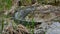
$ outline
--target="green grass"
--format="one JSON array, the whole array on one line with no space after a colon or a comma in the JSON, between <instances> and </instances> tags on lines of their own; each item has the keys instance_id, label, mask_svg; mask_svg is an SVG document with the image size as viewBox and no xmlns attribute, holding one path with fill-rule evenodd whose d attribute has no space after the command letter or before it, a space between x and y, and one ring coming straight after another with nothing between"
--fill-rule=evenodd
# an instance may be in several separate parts
<instances>
[{"instance_id":1,"label":"green grass","mask_svg":"<svg viewBox=\"0 0 60 34\"><path fill-rule=\"evenodd\" d=\"M12 0L0 0L0 11L3 11L5 8L7 10L11 8L12 4ZM30 5L32 1L30 0L20 0L22 4L21 5L27 4L25 5ZM37 0L37 2L44 4L48 4L49 2L49 0ZM56 0L52 1L51 0L51 4L53 2L54 5L55 1ZM59 0L56 1L58 5L58 2L60 2Z\"/></svg>"},{"instance_id":2,"label":"green grass","mask_svg":"<svg viewBox=\"0 0 60 34\"><path fill-rule=\"evenodd\" d=\"M10 8L12 5L12 1L10 0L0 0L0 11L4 10L5 8L6 10L10 9Z\"/></svg>"},{"instance_id":3,"label":"green grass","mask_svg":"<svg viewBox=\"0 0 60 34\"><path fill-rule=\"evenodd\" d=\"M19 0L21 1L21 5L30 5L32 1L30 0Z\"/></svg>"}]
</instances>

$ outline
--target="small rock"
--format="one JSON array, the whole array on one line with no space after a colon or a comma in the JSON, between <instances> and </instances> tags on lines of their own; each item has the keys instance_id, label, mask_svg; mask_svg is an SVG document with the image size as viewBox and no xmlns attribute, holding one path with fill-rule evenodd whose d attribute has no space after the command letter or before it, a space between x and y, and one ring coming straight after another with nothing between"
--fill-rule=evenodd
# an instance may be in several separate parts
<instances>
[{"instance_id":1,"label":"small rock","mask_svg":"<svg viewBox=\"0 0 60 34\"><path fill-rule=\"evenodd\" d=\"M48 24L46 23L42 23L42 24L37 26L35 30L34 28L34 33L37 34L44 34L48 28Z\"/></svg>"},{"instance_id":2,"label":"small rock","mask_svg":"<svg viewBox=\"0 0 60 34\"><path fill-rule=\"evenodd\" d=\"M60 34L60 23L58 22L54 22L47 31L46 34Z\"/></svg>"}]
</instances>

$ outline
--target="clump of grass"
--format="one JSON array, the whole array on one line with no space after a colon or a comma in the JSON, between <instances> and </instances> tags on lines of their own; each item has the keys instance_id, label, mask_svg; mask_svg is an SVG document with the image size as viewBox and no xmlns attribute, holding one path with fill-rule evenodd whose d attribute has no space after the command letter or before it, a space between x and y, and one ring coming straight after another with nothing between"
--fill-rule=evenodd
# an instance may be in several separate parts
<instances>
[{"instance_id":1,"label":"clump of grass","mask_svg":"<svg viewBox=\"0 0 60 34\"><path fill-rule=\"evenodd\" d=\"M33 0L20 0L22 5L31 5L32 1Z\"/></svg>"},{"instance_id":2,"label":"clump of grass","mask_svg":"<svg viewBox=\"0 0 60 34\"><path fill-rule=\"evenodd\" d=\"M32 24L26 24L26 27L29 28L29 29L31 33L32 34L34 34L34 29L33 31L34 27L34 23L35 25L33 17L31 23Z\"/></svg>"},{"instance_id":3,"label":"clump of grass","mask_svg":"<svg viewBox=\"0 0 60 34\"><path fill-rule=\"evenodd\" d=\"M10 0L0 0L0 11L5 10L11 9L10 8L12 5L12 1Z\"/></svg>"}]
</instances>

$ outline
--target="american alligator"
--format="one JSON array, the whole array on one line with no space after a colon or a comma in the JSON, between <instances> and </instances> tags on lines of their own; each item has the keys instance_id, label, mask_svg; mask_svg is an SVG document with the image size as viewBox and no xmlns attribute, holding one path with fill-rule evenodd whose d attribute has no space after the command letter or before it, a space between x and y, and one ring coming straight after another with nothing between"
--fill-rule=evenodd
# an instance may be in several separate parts
<instances>
[{"instance_id":1,"label":"american alligator","mask_svg":"<svg viewBox=\"0 0 60 34\"><path fill-rule=\"evenodd\" d=\"M29 6L24 8L19 8L15 14L15 16L14 16L15 20L17 20L21 22L22 21L23 22L23 21L26 21L26 22L32 22L32 19L31 20L29 19L29 17L25 17L28 16L29 14L32 14L30 16L32 16L33 15L34 17L33 17L35 22L44 22L44 21L49 21L55 18L57 16L56 14L60 14L60 7L59 6L57 7L56 6L51 6L51 5L44 5L44 6ZM38 15L38 17L36 17ZM38 14L36 15L36 14ZM40 16L40 18L39 17ZM40 18L42 18L40 19ZM28 20L27 20L28 19ZM30 20L30 21L29 20Z\"/></svg>"}]
</instances>

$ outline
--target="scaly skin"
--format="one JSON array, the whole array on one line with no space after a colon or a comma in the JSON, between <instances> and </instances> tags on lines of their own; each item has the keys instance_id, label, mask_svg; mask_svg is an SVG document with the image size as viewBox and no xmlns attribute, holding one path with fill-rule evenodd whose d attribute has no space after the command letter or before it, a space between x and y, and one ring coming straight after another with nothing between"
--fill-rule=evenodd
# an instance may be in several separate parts
<instances>
[{"instance_id":1,"label":"scaly skin","mask_svg":"<svg viewBox=\"0 0 60 34\"><path fill-rule=\"evenodd\" d=\"M22 19L24 19L30 12L35 11L35 7L33 6L31 7L27 7L21 10L20 10L16 13L15 14L15 18L19 19L17 18L19 13L20 16L18 16Z\"/></svg>"},{"instance_id":2,"label":"scaly skin","mask_svg":"<svg viewBox=\"0 0 60 34\"><path fill-rule=\"evenodd\" d=\"M44 14L48 13L52 13L59 14L60 12L60 7L53 6L49 5L46 5L42 6L30 6L22 9L20 8L17 12L16 14L15 12L15 19L20 20L24 20L27 15L33 11L33 12L36 11L40 11L40 13Z\"/></svg>"}]
</instances>

